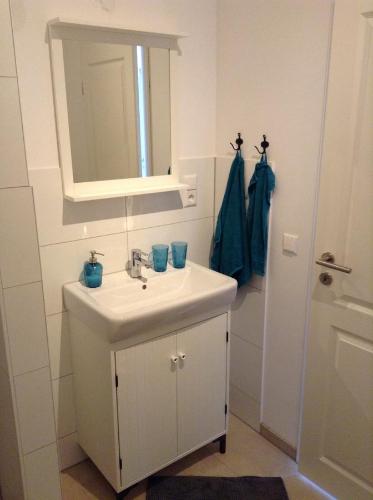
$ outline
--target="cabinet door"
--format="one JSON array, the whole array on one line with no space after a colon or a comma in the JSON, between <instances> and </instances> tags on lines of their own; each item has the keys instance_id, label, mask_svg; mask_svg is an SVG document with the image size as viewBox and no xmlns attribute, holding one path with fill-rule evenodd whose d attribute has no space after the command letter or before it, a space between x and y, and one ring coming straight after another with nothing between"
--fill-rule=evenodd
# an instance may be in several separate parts
<instances>
[{"instance_id":1,"label":"cabinet door","mask_svg":"<svg viewBox=\"0 0 373 500\"><path fill-rule=\"evenodd\" d=\"M117 391L120 452L122 459L122 484L125 486L136 481L157 470L177 456L176 375L177 364L173 363L171 358L176 355L176 336L173 335L123 350L116 353L116 367L118 379L118 386Z\"/></svg>"},{"instance_id":2,"label":"cabinet door","mask_svg":"<svg viewBox=\"0 0 373 500\"><path fill-rule=\"evenodd\" d=\"M177 335L177 349L179 357L178 382L178 455L182 454L204 443L225 432L226 426L225 406L226 402L227 347L226 335L227 327L227 315L225 314L186 329Z\"/></svg>"}]
</instances>

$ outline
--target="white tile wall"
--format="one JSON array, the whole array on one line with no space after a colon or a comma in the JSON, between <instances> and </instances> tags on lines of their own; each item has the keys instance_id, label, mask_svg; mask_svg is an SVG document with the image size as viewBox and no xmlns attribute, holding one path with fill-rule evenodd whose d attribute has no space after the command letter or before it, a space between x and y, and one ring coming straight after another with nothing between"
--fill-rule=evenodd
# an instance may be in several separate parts
<instances>
[{"instance_id":1,"label":"white tile wall","mask_svg":"<svg viewBox=\"0 0 373 500\"><path fill-rule=\"evenodd\" d=\"M87 457L83 450L80 447L77 442L77 434L73 433L60 439L58 443L59 458L61 471L69 467L74 464L78 463L86 459Z\"/></svg>"},{"instance_id":2,"label":"white tile wall","mask_svg":"<svg viewBox=\"0 0 373 500\"><path fill-rule=\"evenodd\" d=\"M36 212L39 241L40 246L49 244L72 241L86 238L119 233L125 231L125 199L121 198L86 202L82 203L74 203L64 199L62 189L60 168L42 168L30 170L29 174L30 182L34 189L35 208Z\"/></svg>"},{"instance_id":3,"label":"white tile wall","mask_svg":"<svg viewBox=\"0 0 373 500\"><path fill-rule=\"evenodd\" d=\"M25 464L25 472L27 487L27 500L61 500L61 493L59 473L59 468L56 443L54 443L25 456L24 462Z\"/></svg>"},{"instance_id":4,"label":"white tile wall","mask_svg":"<svg viewBox=\"0 0 373 500\"><path fill-rule=\"evenodd\" d=\"M209 258L213 228L213 217L203 219L193 220L179 223L133 231L128 232L128 245L129 249L134 248L140 248L147 252L151 250L151 245L155 243L164 243L168 244L174 240L182 240L188 242L188 253L187 258L197 263L207 266L209 265Z\"/></svg>"},{"instance_id":5,"label":"white tile wall","mask_svg":"<svg viewBox=\"0 0 373 500\"><path fill-rule=\"evenodd\" d=\"M4 299L7 321L7 326L9 342L12 359L13 375L17 375L44 367L49 365L43 295L41 283L35 283L31 284L9 288L4 290Z\"/></svg>"},{"instance_id":6,"label":"white tile wall","mask_svg":"<svg viewBox=\"0 0 373 500\"><path fill-rule=\"evenodd\" d=\"M197 173L198 191L198 202L196 207L182 209L179 193L167 193L136 197L125 200L105 200L80 204L68 202L63 199L59 168L44 168L29 170L30 182L33 186L39 239L47 321L48 341L56 420L61 467L65 468L81 460L85 456L76 442L75 419L73 396L71 352L67 314L63 306L62 285L67 282L78 280L90 249L96 249L104 252L106 256L100 259L104 266L104 273L119 271L124 269L128 259L128 249L138 246L147 251L154 242L182 239L189 242L188 258L208 266L213 227L215 166L213 158L180 160L180 168L183 174Z\"/></svg>"},{"instance_id":7,"label":"white tile wall","mask_svg":"<svg viewBox=\"0 0 373 500\"><path fill-rule=\"evenodd\" d=\"M46 312L48 315L64 311L63 300L63 292L62 288L64 283L76 281L80 279L84 263L89 257L89 251L92 249L103 252L105 256L99 259L102 263L104 267L104 274L122 270L124 269L127 261L127 245L125 233L111 235L85 239L64 243L45 246L40 248L41 261L44 287Z\"/></svg>"},{"instance_id":8,"label":"white tile wall","mask_svg":"<svg viewBox=\"0 0 373 500\"><path fill-rule=\"evenodd\" d=\"M73 376L69 375L53 381L53 394L57 437L60 438L73 434L76 430L76 419L74 403Z\"/></svg>"},{"instance_id":9,"label":"white tile wall","mask_svg":"<svg viewBox=\"0 0 373 500\"><path fill-rule=\"evenodd\" d=\"M230 389L229 398L230 396L230 412L239 417L239 418L258 431L260 430L260 403L253 399L244 392L239 389L235 386L231 384Z\"/></svg>"},{"instance_id":10,"label":"white tile wall","mask_svg":"<svg viewBox=\"0 0 373 500\"><path fill-rule=\"evenodd\" d=\"M20 458L15 421L15 413L13 408L13 404L11 390L11 383L7 373L0 368L0 481L2 494L4 499L23 499L23 484L22 479Z\"/></svg>"},{"instance_id":11,"label":"white tile wall","mask_svg":"<svg viewBox=\"0 0 373 500\"><path fill-rule=\"evenodd\" d=\"M1 242L0 251L0 261L3 286L7 287L39 281L41 280L38 243L36 233L36 225L35 221L33 200L31 187L20 188L0 189L0 238Z\"/></svg>"},{"instance_id":12,"label":"white tile wall","mask_svg":"<svg viewBox=\"0 0 373 500\"><path fill-rule=\"evenodd\" d=\"M261 391L262 359L262 349L248 342L233 334L231 336L231 352L230 375L230 383L258 402L260 401Z\"/></svg>"},{"instance_id":13,"label":"white tile wall","mask_svg":"<svg viewBox=\"0 0 373 500\"><path fill-rule=\"evenodd\" d=\"M0 78L0 107L1 111L0 130L0 161L1 165L0 174L0 187L7 187L24 186L28 184L27 171L23 138L21 115L19 100L17 78ZM1 31L1 11L0 14L0 55L1 53L1 40L2 36Z\"/></svg>"},{"instance_id":14,"label":"white tile wall","mask_svg":"<svg viewBox=\"0 0 373 500\"><path fill-rule=\"evenodd\" d=\"M4 499L60 499L57 455L44 457L44 461L38 459L44 452L24 456L25 452L32 451L56 440L51 386L48 364L48 352L38 244L32 189L28 185L28 177L15 60L14 55L9 0L0 0L0 198L0 289L1 293L0 342L0 482ZM57 488L51 487L52 477ZM22 473L27 472L27 481Z\"/></svg>"},{"instance_id":15,"label":"white tile wall","mask_svg":"<svg viewBox=\"0 0 373 500\"><path fill-rule=\"evenodd\" d=\"M4 372L9 373L8 356L8 343L5 337L6 333L5 324L5 312L3 309L4 307L2 299L2 288L0 288L0 367Z\"/></svg>"},{"instance_id":16,"label":"white tile wall","mask_svg":"<svg viewBox=\"0 0 373 500\"><path fill-rule=\"evenodd\" d=\"M12 32L10 13L9 4L9 0L0 0L0 76L16 76L16 71L14 55Z\"/></svg>"},{"instance_id":17,"label":"white tile wall","mask_svg":"<svg viewBox=\"0 0 373 500\"><path fill-rule=\"evenodd\" d=\"M16 398L18 411L22 448L24 453L28 453L54 442L55 440L55 427L53 409L51 384L50 379L49 368L43 368L39 370L15 377Z\"/></svg>"},{"instance_id":18,"label":"white tile wall","mask_svg":"<svg viewBox=\"0 0 373 500\"><path fill-rule=\"evenodd\" d=\"M71 374L73 370L72 368L71 349L70 334L68 320L68 313L66 312L47 316L47 323L48 341L51 373L52 379L56 379Z\"/></svg>"},{"instance_id":19,"label":"white tile wall","mask_svg":"<svg viewBox=\"0 0 373 500\"><path fill-rule=\"evenodd\" d=\"M197 206L183 208L179 192L161 193L143 196L138 196L127 198L127 226L128 230L133 230L164 225L190 220L212 217L214 212L214 167L215 163L214 158L200 158L196 159L183 159L178 161L181 180L183 175L193 174L197 174Z\"/></svg>"},{"instance_id":20,"label":"white tile wall","mask_svg":"<svg viewBox=\"0 0 373 500\"><path fill-rule=\"evenodd\" d=\"M243 339L252 343L259 347L263 347L263 336L265 304L265 292L248 286L239 288L236 299L232 306L231 323L232 332Z\"/></svg>"}]
</instances>

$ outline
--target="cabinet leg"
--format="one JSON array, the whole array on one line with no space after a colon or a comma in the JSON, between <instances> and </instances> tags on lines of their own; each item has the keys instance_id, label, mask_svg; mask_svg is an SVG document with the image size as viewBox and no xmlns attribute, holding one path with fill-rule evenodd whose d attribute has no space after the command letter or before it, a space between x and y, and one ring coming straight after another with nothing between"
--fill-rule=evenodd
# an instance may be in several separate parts
<instances>
[{"instance_id":1,"label":"cabinet leg","mask_svg":"<svg viewBox=\"0 0 373 500\"><path fill-rule=\"evenodd\" d=\"M226 452L226 435L224 435L219 438L219 450L221 454L225 454Z\"/></svg>"},{"instance_id":2,"label":"cabinet leg","mask_svg":"<svg viewBox=\"0 0 373 500\"><path fill-rule=\"evenodd\" d=\"M133 487L130 487L118 493L116 493L116 500L123 500L127 495L132 488Z\"/></svg>"}]
</instances>

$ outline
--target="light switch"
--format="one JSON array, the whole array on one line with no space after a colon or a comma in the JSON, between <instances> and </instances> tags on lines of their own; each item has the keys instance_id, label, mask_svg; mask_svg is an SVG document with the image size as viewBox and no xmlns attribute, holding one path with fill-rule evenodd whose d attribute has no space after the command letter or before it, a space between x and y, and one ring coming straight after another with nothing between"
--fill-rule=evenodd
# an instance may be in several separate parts
<instances>
[{"instance_id":1,"label":"light switch","mask_svg":"<svg viewBox=\"0 0 373 500\"><path fill-rule=\"evenodd\" d=\"M187 189L197 189L197 174L186 174L182 176L181 181L184 184L186 184L190 187Z\"/></svg>"},{"instance_id":2,"label":"light switch","mask_svg":"<svg viewBox=\"0 0 373 500\"><path fill-rule=\"evenodd\" d=\"M287 233L283 233L283 251L285 251L293 254L296 255L298 254L298 239L299 239L298 235L295 235Z\"/></svg>"}]
</instances>

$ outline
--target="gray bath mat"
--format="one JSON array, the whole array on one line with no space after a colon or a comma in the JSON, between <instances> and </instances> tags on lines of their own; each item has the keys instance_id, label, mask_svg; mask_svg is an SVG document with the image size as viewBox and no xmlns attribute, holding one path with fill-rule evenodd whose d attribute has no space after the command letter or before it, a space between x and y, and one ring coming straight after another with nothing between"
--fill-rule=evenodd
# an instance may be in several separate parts
<instances>
[{"instance_id":1,"label":"gray bath mat","mask_svg":"<svg viewBox=\"0 0 373 500\"><path fill-rule=\"evenodd\" d=\"M148 480L147 500L289 500L282 478L277 477L256 477L252 476L242 477L213 477L191 476L153 476Z\"/></svg>"}]
</instances>

